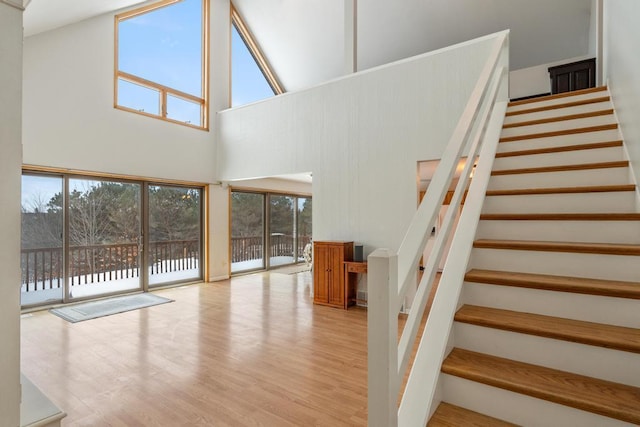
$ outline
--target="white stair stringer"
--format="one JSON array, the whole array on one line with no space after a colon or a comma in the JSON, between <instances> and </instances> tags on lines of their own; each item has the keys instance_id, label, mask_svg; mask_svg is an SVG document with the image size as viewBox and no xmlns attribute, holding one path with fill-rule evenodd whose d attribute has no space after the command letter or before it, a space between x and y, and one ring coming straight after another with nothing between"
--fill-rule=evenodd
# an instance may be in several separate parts
<instances>
[{"instance_id":1,"label":"white stair stringer","mask_svg":"<svg viewBox=\"0 0 640 427\"><path fill-rule=\"evenodd\" d=\"M443 378L444 400L453 404L520 425L530 427L630 427L634 425L603 416L502 389L442 373Z\"/></svg>"}]
</instances>

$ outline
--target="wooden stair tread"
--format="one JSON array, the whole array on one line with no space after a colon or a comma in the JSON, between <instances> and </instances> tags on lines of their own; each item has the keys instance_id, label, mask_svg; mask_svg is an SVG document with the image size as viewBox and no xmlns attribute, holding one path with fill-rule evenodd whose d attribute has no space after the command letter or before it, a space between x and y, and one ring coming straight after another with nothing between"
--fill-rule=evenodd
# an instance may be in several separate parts
<instances>
[{"instance_id":1,"label":"wooden stair tread","mask_svg":"<svg viewBox=\"0 0 640 427\"><path fill-rule=\"evenodd\" d=\"M632 423L640 423L640 388L630 386L530 364L461 349L455 347L442 364L442 372L477 382L523 394L594 413Z\"/></svg>"},{"instance_id":2,"label":"wooden stair tread","mask_svg":"<svg viewBox=\"0 0 640 427\"><path fill-rule=\"evenodd\" d=\"M634 213L543 213L521 214L516 213L480 214L480 220L522 220L529 221L533 220L548 221L640 221L640 213L632 212Z\"/></svg>"},{"instance_id":3,"label":"wooden stair tread","mask_svg":"<svg viewBox=\"0 0 640 427\"><path fill-rule=\"evenodd\" d=\"M601 110L584 113L574 114L561 116L557 116L548 118L532 120L520 122L509 123L503 125L503 129L542 124L564 121L571 120L595 117L606 115L613 115L614 109L604 109L606 110Z\"/></svg>"},{"instance_id":4,"label":"wooden stair tread","mask_svg":"<svg viewBox=\"0 0 640 427\"><path fill-rule=\"evenodd\" d=\"M517 174L538 173L556 172L581 170L602 169L609 168L628 167L629 163L628 161L613 161L611 162L603 162L579 164L563 165L539 167L522 168L498 170L493 170L491 173L492 176Z\"/></svg>"},{"instance_id":5,"label":"wooden stair tread","mask_svg":"<svg viewBox=\"0 0 640 427\"><path fill-rule=\"evenodd\" d=\"M636 187L634 184L626 184L622 185L592 186L570 187L560 187L538 188L511 189L499 190L490 190L486 191L486 196L521 195L552 194L592 193L609 192L631 192L635 191Z\"/></svg>"},{"instance_id":6,"label":"wooden stair tread","mask_svg":"<svg viewBox=\"0 0 640 427\"><path fill-rule=\"evenodd\" d=\"M640 299L640 283L632 282L561 276L527 273L492 270L473 269L465 274L465 281L470 282L504 286L508 286L564 292L634 299Z\"/></svg>"},{"instance_id":7,"label":"wooden stair tread","mask_svg":"<svg viewBox=\"0 0 640 427\"><path fill-rule=\"evenodd\" d=\"M596 103L606 102L610 101L610 96L603 96L601 97L591 98L577 101L573 101L551 105L544 106L540 107L536 107L513 111L507 110L505 116L511 116L523 114L533 113L552 110L557 109L567 108L591 104ZM536 98L537 101L542 98Z\"/></svg>"},{"instance_id":8,"label":"wooden stair tread","mask_svg":"<svg viewBox=\"0 0 640 427\"><path fill-rule=\"evenodd\" d=\"M535 149L512 151L500 152L496 153L496 158L510 157L554 153L564 152L585 150L617 147L621 147L623 144L623 140L617 140L615 141L609 141L597 143L581 144L564 146L550 147Z\"/></svg>"},{"instance_id":9,"label":"wooden stair tread","mask_svg":"<svg viewBox=\"0 0 640 427\"><path fill-rule=\"evenodd\" d=\"M568 92L543 96L534 98L530 98L517 101L512 101L508 103L508 107L523 105L533 103L542 102L569 97L582 95L590 93L598 92L607 90L607 86L597 86L599 87L590 88Z\"/></svg>"},{"instance_id":10,"label":"wooden stair tread","mask_svg":"<svg viewBox=\"0 0 640 427\"><path fill-rule=\"evenodd\" d=\"M552 252L581 253L612 255L636 256L640 255L640 245L628 244L598 243L572 242L559 242L539 241L517 240L501 240L479 239L474 241L473 246L475 248L539 251Z\"/></svg>"},{"instance_id":11,"label":"wooden stair tread","mask_svg":"<svg viewBox=\"0 0 640 427\"><path fill-rule=\"evenodd\" d=\"M596 132L606 130L614 130L618 128L617 122L612 124L600 125L586 127L567 129L552 131L520 135L505 137L501 137L499 140L500 143L511 142L525 140L569 135Z\"/></svg>"},{"instance_id":12,"label":"wooden stair tread","mask_svg":"<svg viewBox=\"0 0 640 427\"><path fill-rule=\"evenodd\" d=\"M428 427L458 427L462 426L469 427L513 427L518 425L510 423L485 415L444 402L441 402L427 424Z\"/></svg>"},{"instance_id":13,"label":"wooden stair tread","mask_svg":"<svg viewBox=\"0 0 640 427\"><path fill-rule=\"evenodd\" d=\"M465 305L457 311L454 319L459 322L492 328L591 345L636 353L640 353L640 329L589 322L515 311L469 305Z\"/></svg>"}]
</instances>

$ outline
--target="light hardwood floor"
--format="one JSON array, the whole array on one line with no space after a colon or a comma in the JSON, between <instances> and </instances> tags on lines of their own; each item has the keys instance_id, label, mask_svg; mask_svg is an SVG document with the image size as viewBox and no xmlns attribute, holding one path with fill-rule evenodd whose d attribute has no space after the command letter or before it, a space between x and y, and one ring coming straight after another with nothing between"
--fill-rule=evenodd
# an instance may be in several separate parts
<instances>
[{"instance_id":1,"label":"light hardwood floor","mask_svg":"<svg viewBox=\"0 0 640 427\"><path fill-rule=\"evenodd\" d=\"M233 278L229 281L195 285L158 291L158 295L173 298L175 302L74 324L69 323L45 311L22 318L22 371L68 414L63 426L321 426L366 426L367 376L366 310L359 308L345 310L313 305L309 293L311 273L299 274L262 273Z\"/></svg>"}]
</instances>

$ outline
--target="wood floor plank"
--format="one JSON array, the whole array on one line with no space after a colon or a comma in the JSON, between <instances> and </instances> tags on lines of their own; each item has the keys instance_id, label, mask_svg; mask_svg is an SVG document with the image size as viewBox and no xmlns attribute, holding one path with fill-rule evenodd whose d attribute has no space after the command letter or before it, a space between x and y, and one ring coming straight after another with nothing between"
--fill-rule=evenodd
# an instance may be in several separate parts
<instances>
[{"instance_id":1,"label":"wood floor plank","mask_svg":"<svg viewBox=\"0 0 640 427\"><path fill-rule=\"evenodd\" d=\"M520 135L505 137L501 137L498 142L503 143L525 140L543 138L562 136L569 135L596 132L606 130L614 130L618 128L618 124L616 123L610 124L593 126L560 130Z\"/></svg>"},{"instance_id":2,"label":"wood floor plank","mask_svg":"<svg viewBox=\"0 0 640 427\"><path fill-rule=\"evenodd\" d=\"M542 399L632 423L640 423L640 388L634 387L534 365L465 350L454 348L442 364L442 372L474 381Z\"/></svg>"},{"instance_id":3,"label":"wood floor plank","mask_svg":"<svg viewBox=\"0 0 640 427\"><path fill-rule=\"evenodd\" d=\"M584 294L623 298L640 299L640 282L631 282L549 275L494 270L472 269L465 274L465 281L476 283L518 287Z\"/></svg>"},{"instance_id":4,"label":"wood floor plank","mask_svg":"<svg viewBox=\"0 0 640 427\"><path fill-rule=\"evenodd\" d=\"M570 145L523 150L513 151L505 151L496 153L496 158L500 158L532 155L558 153L562 152L579 151L584 150L620 147L624 144L622 140L616 140L614 141L610 141L595 143Z\"/></svg>"},{"instance_id":5,"label":"wood floor plank","mask_svg":"<svg viewBox=\"0 0 640 427\"><path fill-rule=\"evenodd\" d=\"M611 255L615 255L636 256L640 255L640 245L626 244L596 243L568 242L553 242L539 241L517 240L501 240L479 239L474 242L473 247L478 248L537 251L554 252L583 253Z\"/></svg>"},{"instance_id":6,"label":"wood floor plank","mask_svg":"<svg viewBox=\"0 0 640 427\"><path fill-rule=\"evenodd\" d=\"M445 402L441 402L427 424L428 427L459 427L463 426L468 427L517 427L517 425L510 423L472 411Z\"/></svg>"},{"instance_id":7,"label":"wood floor plank","mask_svg":"<svg viewBox=\"0 0 640 427\"><path fill-rule=\"evenodd\" d=\"M602 110L584 113L575 114L559 116L541 119L518 122L509 123L503 125L503 129L526 126L558 122L563 121L587 118L596 117L606 115L612 115L614 111L613 109L606 109Z\"/></svg>"},{"instance_id":8,"label":"wood floor plank","mask_svg":"<svg viewBox=\"0 0 640 427\"><path fill-rule=\"evenodd\" d=\"M636 353L640 353L640 329L595 323L522 312L470 305L465 305L456 312L455 321L486 327L580 343Z\"/></svg>"},{"instance_id":9,"label":"wood floor plank","mask_svg":"<svg viewBox=\"0 0 640 427\"><path fill-rule=\"evenodd\" d=\"M227 281L186 286L153 292L176 300L171 303L73 324L44 311L32 313L21 321L22 371L68 415L64 422L65 427L96 425L128 426L143 425L172 426L298 426L302 425L367 426L367 311L357 307L345 310L313 305L309 294L312 276L307 272L298 274L260 273L236 277Z\"/></svg>"}]
</instances>

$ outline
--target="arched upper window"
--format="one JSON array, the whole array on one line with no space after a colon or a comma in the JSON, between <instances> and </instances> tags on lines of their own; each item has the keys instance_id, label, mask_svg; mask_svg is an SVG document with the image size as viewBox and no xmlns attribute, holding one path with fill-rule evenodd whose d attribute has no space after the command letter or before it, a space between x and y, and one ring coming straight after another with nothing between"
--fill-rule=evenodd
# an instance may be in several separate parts
<instances>
[{"instance_id":1,"label":"arched upper window","mask_svg":"<svg viewBox=\"0 0 640 427\"><path fill-rule=\"evenodd\" d=\"M115 16L115 107L120 109L203 129L208 129L208 78L209 16L208 0L166 0L123 13Z\"/></svg>"}]
</instances>

